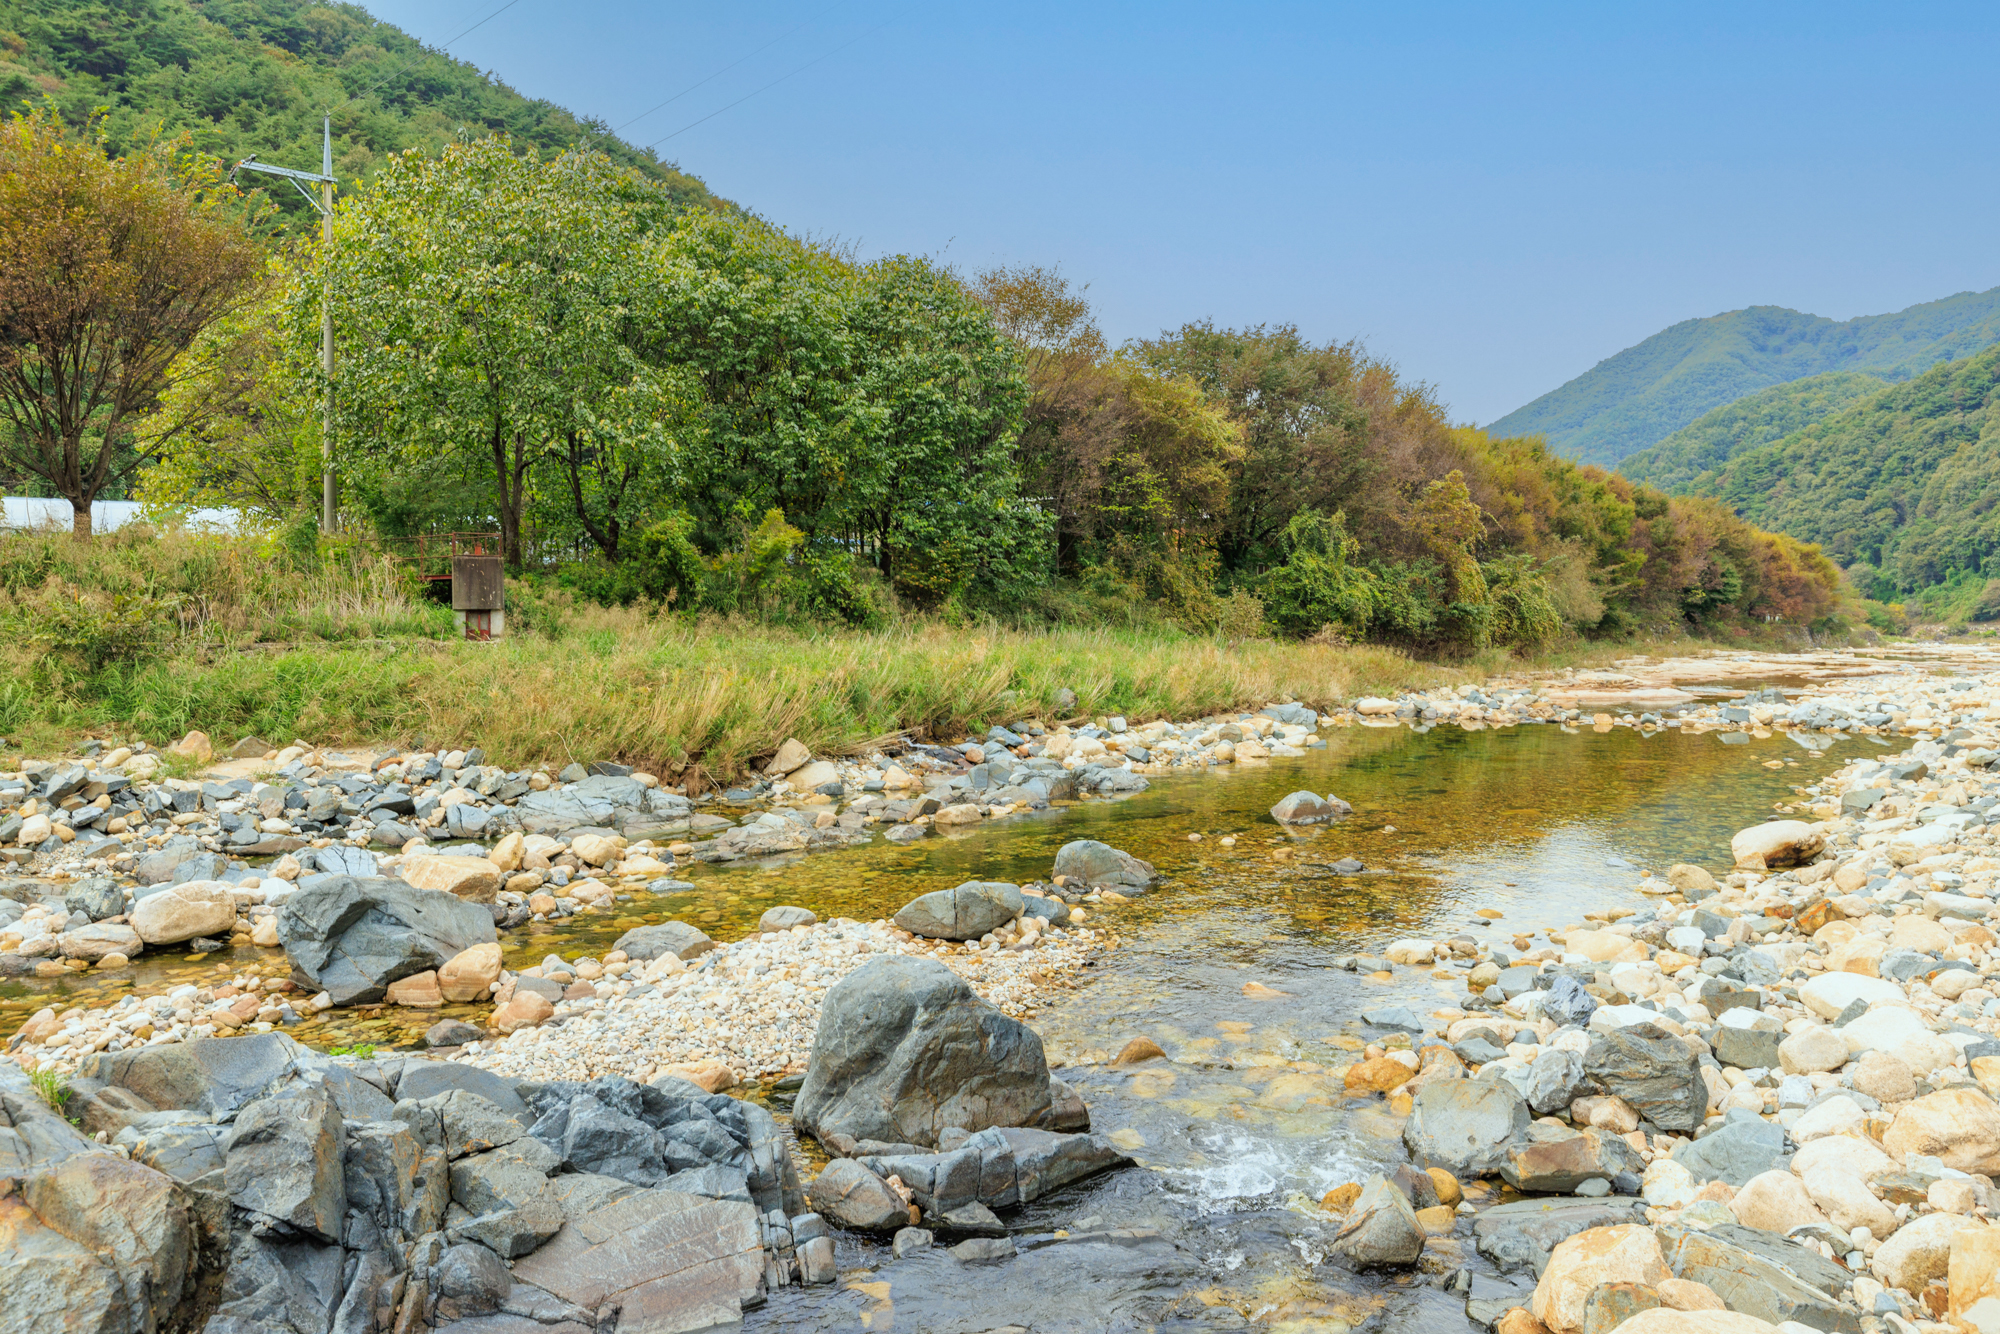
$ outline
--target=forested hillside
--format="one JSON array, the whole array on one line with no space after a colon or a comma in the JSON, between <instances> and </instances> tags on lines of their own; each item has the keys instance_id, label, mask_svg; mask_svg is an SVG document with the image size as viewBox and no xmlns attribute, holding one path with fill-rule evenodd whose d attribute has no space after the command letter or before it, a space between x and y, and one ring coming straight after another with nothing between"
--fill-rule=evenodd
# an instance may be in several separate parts
<instances>
[{"instance_id":1,"label":"forested hillside","mask_svg":"<svg viewBox=\"0 0 2000 1334\"><path fill-rule=\"evenodd\" d=\"M1694 486L1721 499L1751 521L1821 545L1851 573L1861 590L1882 599L1945 582L1960 573L2000 576L2000 347L1934 368L1911 382L1891 387L1813 426L1738 456Z\"/></svg>"},{"instance_id":2,"label":"forested hillside","mask_svg":"<svg viewBox=\"0 0 2000 1334\"><path fill-rule=\"evenodd\" d=\"M1781 307L1761 306L1679 323L1598 364L1589 371L1488 426L1499 435L1542 434L1561 455L1609 467L1687 427L1708 412L1769 386L1836 371L1869 371L1893 380L1907 379L1937 363L1969 355L2000 340L2000 287L1981 293L1963 293L1896 312L1838 322Z\"/></svg>"},{"instance_id":3,"label":"forested hillside","mask_svg":"<svg viewBox=\"0 0 2000 1334\"><path fill-rule=\"evenodd\" d=\"M1674 494L1704 494L1699 478L1739 455L1831 417L1859 400L1887 388L1888 380L1869 372L1832 372L1770 387L1712 410L1651 448L1624 459L1616 468L1624 476Z\"/></svg>"},{"instance_id":4,"label":"forested hillside","mask_svg":"<svg viewBox=\"0 0 2000 1334\"><path fill-rule=\"evenodd\" d=\"M368 179L389 154L413 148L432 154L462 131L501 131L547 156L586 138L608 156L661 182L681 204L717 204L701 182L546 101L529 99L472 66L433 51L357 6L296 0L0 0L0 99L10 110L51 99L70 123L80 123L100 106L109 110L103 126L112 153L128 152L160 131L191 134L196 148L234 161L253 154L281 164L316 171L321 160L321 113L333 109L335 173L347 186ZM311 214L290 189L270 192L294 224Z\"/></svg>"}]
</instances>

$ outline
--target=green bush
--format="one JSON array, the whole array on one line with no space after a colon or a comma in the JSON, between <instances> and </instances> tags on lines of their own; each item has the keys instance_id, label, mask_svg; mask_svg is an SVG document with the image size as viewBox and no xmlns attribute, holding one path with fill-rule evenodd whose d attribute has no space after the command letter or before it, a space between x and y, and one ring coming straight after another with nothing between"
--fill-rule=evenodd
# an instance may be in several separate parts
<instances>
[{"instance_id":1,"label":"green bush","mask_svg":"<svg viewBox=\"0 0 2000 1334\"><path fill-rule=\"evenodd\" d=\"M1504 645L1534 648L1547 644L1560 636L1565 626L1552 589L1532 557L1524 553L1517 553L1483 564L1482 569L1492 606L1491 639Z\"/></svg>"},{"instance_id":2,"label":"green bush","mask_svg":"<svg viewBox=\"0 0 2000 1334\"><path fill-rule=\"evenodd\" d=\"M1347 533L1344 513L1327 514L1314 510L1302 510L1289 521L1279 541L1287 561L1265 578L1261 589L1268 621L1281 632L1302 639L1329 625L1339 626L1350 638L1366 636L1378 612L1377 580L1371 572L1352 563L1360 544Z\"/></svg>"}]
</instances>

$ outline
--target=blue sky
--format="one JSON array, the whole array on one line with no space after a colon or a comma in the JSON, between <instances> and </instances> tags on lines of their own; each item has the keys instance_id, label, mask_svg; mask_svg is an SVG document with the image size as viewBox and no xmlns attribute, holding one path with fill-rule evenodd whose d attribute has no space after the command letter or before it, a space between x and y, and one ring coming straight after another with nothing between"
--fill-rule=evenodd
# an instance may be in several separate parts
<instances>
[{"instance_id":1,"label":"blue sky","mask_svg":"<svg viewBox=\"0 0 2000 1334\"><path fill-rule=\"evenodd\" d=\"M758 0L727 6L597 0L520 0L449 49L525 92L617 124L739 59L744 62L623 132L641 145L721 110L659 146L714 189L796 232L854 243L862 253L925 252L972 272L998 263L1053 263L1088 289L1114 341L1206 317L1225 324L1293 322L1314 339L1360 338L1411 376L1432 381L1459 420L1488 422L1673 322L1768 303L1843 319L2000 284L2000 183L1988 142L2000 8L1991 5L1047 4L963 7ZM502 0L373 0L368 9L435 45L489 14Z\"/></svg>"}]
</instances>

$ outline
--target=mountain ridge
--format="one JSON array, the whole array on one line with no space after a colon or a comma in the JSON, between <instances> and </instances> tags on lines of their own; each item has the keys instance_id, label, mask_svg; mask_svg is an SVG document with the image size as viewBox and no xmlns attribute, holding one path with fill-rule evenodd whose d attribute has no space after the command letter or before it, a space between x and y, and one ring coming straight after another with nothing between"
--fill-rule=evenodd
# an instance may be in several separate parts
<instances>
[{"instance_id":1,"label":"mountain ridge","mask_svg":"<svg viewBox=\"0 0 2000 1334\"><path fill-rule=\"evenodd\" d=\"M1981 292L1962 292L1893 312L1838 321L1777 306L1756 306L1677 323L1602 361L1588 371L1488 425L1498 435L1543 434L1557 453L1611 468L1716 409L1771 386L1834 371L1869 371L1891 380L1907 379L1938 363L1961 358L2000 341L2000 286Z\"/></svg>"}]
</instances>

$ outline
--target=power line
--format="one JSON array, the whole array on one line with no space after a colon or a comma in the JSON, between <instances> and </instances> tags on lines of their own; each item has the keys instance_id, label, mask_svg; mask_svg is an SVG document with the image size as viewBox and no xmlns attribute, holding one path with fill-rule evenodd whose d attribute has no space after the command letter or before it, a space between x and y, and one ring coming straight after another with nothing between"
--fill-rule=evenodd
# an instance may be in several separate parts
<instances>
[{"instance_id":1,"label":"power line","mask_svg":"<svg viewBox=\"0 0 2000 1334\"><path fill-rule=\"evenodd\" d=\"M338 110L371 93L393 78L407 71L420 61L432 54L441 54L457 41L479 28L520 2L520 0L507 0L496 9L433 49L420 47L419 52L395 70L350 97L332 110Z\"/></svg>"},{"instance_id":2,"label":"power line","mask_svg":"<svg viewBox=\"0 0 2000 1334\"><path fill-rule=\"evenodd\" d=\"M749 93L645 146L647 150L655 149L661 144L706 122L778 85L850 47L888 26L907 11L899 10L881 23L844 43L810 60Z\"/></svg>"},{"instance_id":3,"label":"power line","mask_svg":"<svg viewBox=\"0 0 2000 1334\"><path fill-rule=\"evenodd\" d=\"M795 35L828 11L824 9L777 37L650 108L603 133L607 135L614 135L730 71Z\"/></svg>"}]
</instances>

